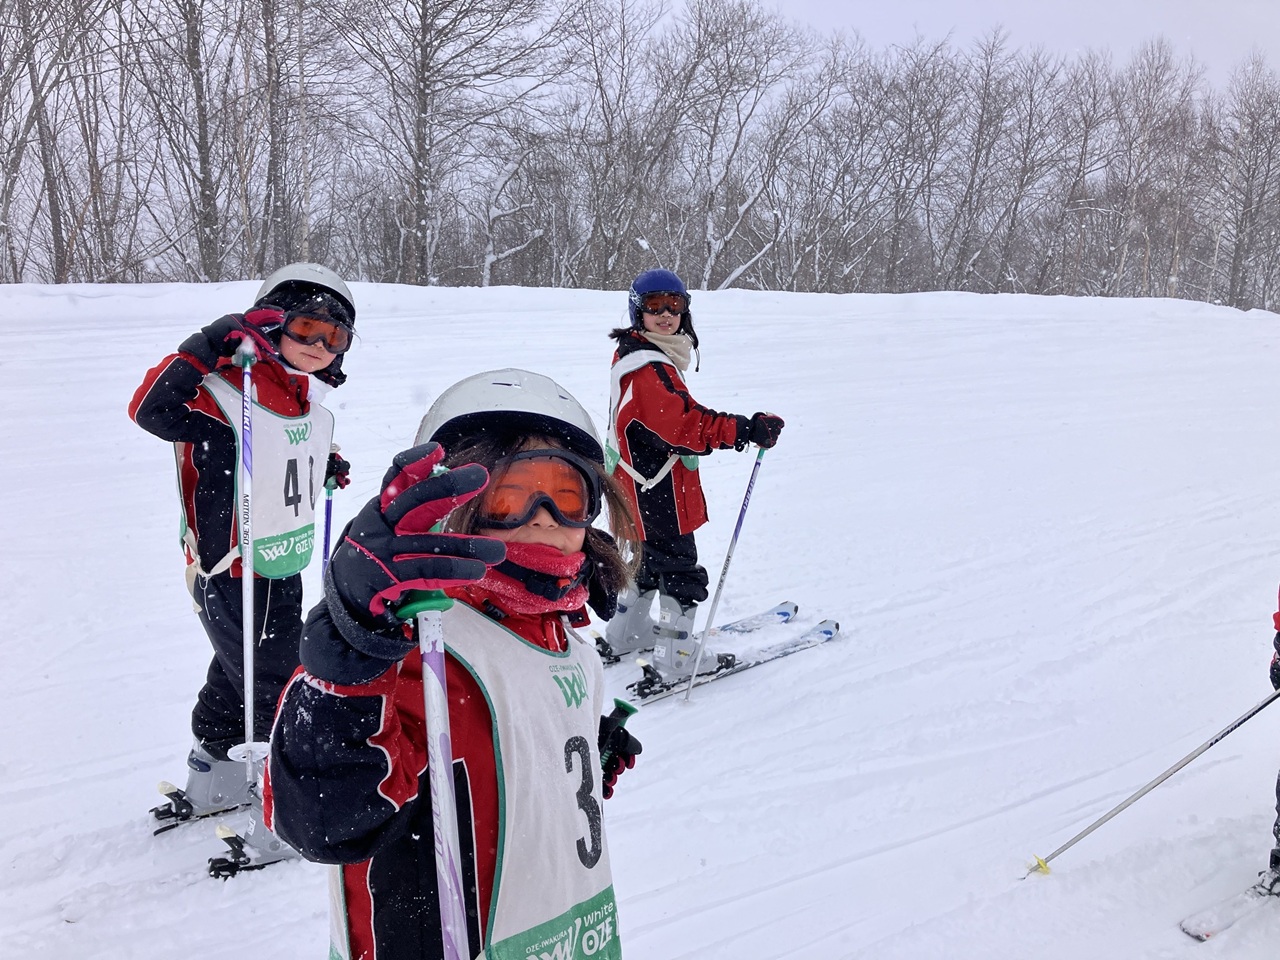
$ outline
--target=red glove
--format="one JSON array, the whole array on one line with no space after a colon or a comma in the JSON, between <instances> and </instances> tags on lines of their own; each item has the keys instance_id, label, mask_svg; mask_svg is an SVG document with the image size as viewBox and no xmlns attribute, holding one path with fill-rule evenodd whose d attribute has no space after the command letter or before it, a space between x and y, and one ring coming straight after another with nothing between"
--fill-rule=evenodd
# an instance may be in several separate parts
<instances>
[{"instance_id":1,"label":"red glove","mask_svg":"<svg viewBox=\"0 0 1280 960\"><path fill-rule=\"evenodd\" d=\"M350 484L349 473L352 465L342 457L336 448L330 453L326 469L325 480L325 486L331 489L335 486L341 490Z\"/></svg>"},{"instance_id":2,"label":"red glove","mask_svg":"<svg viewBox=\"0 0 1280 960\"><path fill-rule=\"evenodd\" d=\"M639 740L629 733L615 716L605 716L601 718L598 743L604 767L603 774L603 799L611 798L618 778L624 770L633 768L637 757L642 751L642 746Z\"/></svg>"}]
</instances>

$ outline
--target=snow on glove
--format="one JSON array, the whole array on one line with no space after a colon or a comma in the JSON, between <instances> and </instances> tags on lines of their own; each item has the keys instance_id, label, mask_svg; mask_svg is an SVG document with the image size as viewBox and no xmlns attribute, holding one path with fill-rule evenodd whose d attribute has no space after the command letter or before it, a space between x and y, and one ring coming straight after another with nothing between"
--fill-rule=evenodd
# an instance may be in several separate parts
<instances>
[{"instance_id":1,"label":"snow on glove","mask_svg":"<svg viewBox=\"0 0 1280 960\"><path fill-rule=\"evenodd\" d=\"M642 746L639 740L626 730L617 717L603 716L600 721L599 746L601 756L605 763L603 774L603 799L610 799L618 778L624 770L633 768L637 757L642 751Z\"/></svg>"},{"instance_id":2,"label":"snow on glove","mask_svg":"<svg viewBox=\"0 0 1280 960\"><path fill-rule=\"evenodd\" d=\"M498 539L460 534L431 533L431 528L452 510L477 495L489 481L485 468L472 463L434 476L433 471L446 455L440 445L429 442L398 454L383 479L382 493L368 502L348 526L330 561L325 593L335 592L343 607L365 627L381 631L401 625L393 609L407 591L444 589L484 578L487 568L505 560L505 544Z\"/></svg>"},{"instance_id":3,"label":"snow on glove","mask_svg":"<svg viewBox=\"0 0 1280 960\"><path fill-rule=\"evenodd\" d=\"M232 356L246 337L251 339L259 354L274 357L278 356L278 349L266 334L283 324L283 314L276 308L254 310L245 315L231 314L219 318L185 340L179 347L179 351L194 356L208 371L214 368L219 358Z\"/></svg>"},{"instance_id":4,"label":"snow on glove","mask_svg":"<svg viewBox=\"0 0 1280 960\"><path fill-rule=\"evenodd\" d=\"M344 489L350 484L349 473L352 465L343 458L336 447L330 453L327 464L325 478L325 486L331 489L335 486L340 489Z\"/></svg>"},{"instance_id":5,"label":"snow on glove","mask_svg":"<svg viewBox=\"0 0 1280 960\"><path fill-rule=\"evenodd\" d=\"M774 414L758 412L753 414L749 421L749 441L766 449L772 448L776 444L784 424L783 419Z\"/></svg>"}]
</instances>

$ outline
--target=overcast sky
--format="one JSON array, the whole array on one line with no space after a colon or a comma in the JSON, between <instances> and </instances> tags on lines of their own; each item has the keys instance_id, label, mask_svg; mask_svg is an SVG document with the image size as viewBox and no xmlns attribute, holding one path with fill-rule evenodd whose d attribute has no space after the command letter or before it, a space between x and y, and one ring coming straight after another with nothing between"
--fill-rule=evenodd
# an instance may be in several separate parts
<instances>
[{"instance_id":1,"label":"overcast sky","mask_svg":"<svg viewBox=\"0 0 1280 960\"><path fill-rule=\"evenodd\" d=\"M1109 48L1118 64L1126 61L1132 50L1151 37L1163 34L1180 53L1192 52L1206 67L1208 79L1216 86L1224 86L1232 68L1257 46L1273 68L1280 69L1280 0L775 0L775 6L791 17L823 29L839 27L855 29L874 47L910 42L917 33L939 40L952 31L954 41L961 46L999 24L1009 32L1011 45L1018 47L1041 45L1053 51L1069 54L1091 48Z\"/></svg>"}]
</instances>

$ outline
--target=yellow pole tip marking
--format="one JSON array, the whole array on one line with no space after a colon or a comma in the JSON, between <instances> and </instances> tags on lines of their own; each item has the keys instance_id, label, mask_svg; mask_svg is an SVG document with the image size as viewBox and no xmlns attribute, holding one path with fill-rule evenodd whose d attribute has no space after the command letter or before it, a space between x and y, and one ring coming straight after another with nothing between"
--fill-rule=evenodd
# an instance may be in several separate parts
<instances>
[{"instance_id":1,"label":"yellow pole tip marking","mask_svg":"<svg viewBox=\"0 0 1280 960\"><path fill-rule=\"evenodd\" d=\"M1035 863L1032 867L1032 872L1040 871L1047 875L1051 872L1050 868L1045 860L1038 856L1034 856Z\"/></svg>"}]
</instances>

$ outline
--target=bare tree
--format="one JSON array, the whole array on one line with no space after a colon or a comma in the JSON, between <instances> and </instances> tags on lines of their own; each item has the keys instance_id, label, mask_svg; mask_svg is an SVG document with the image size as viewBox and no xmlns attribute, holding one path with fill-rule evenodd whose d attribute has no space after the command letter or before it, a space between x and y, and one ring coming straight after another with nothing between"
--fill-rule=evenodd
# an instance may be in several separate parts
<instances>
[{"instance_id":1,"label":"bare tree","mask_svg":"<svg viewBox=\"0 0 1280 960\"><path fill-rule=\"evenodd\" d=\"M888 169L889 212L883 257L882 290L931 289L938 283L927 251L917 251L918 259L923 252L923 266L913 270L909 262L914 248L923 246L922 240L932 235L933 196L944 159L948 133L954 128L962 100L960 75L948 44L918 40L909 48L897 48L881 70L882 84L876 95L882 103L881 150Z\"/></svg>"},{"instance_id":2,"label":"bare tree","mask_svg":"<svg viewBox=\"0 0 1280 960\"><path fill-rule=\"evenodd\" d=\"M564 24L544 0L346 0L335 5L329 22L356 54L366 74L366 82L357 88L371 121L364 132L368 142L378 144L399 191L397 220L401 238L397 280L413 283L430 282L437 273L436 254L449 218L457 215L448 187L467 159L469 136L515 102L532 94L550 79L542 72Z\"/></svg>"},{"instance_id":3,"label":"bare tree","mask_svg":"<svg viewBox=\"0 0 1280 960\"><path fill-rule=\"evenodd\" d=\"M1276 257L1275 244L1266 242L1277 226L1276 204L1280 199L1280 87L1275 74L1260 56L1254 55L1232 74L1223 107L1217 150L1221 159L1214 191L1219 216L1214 231L1214 267L1216 271L1220 248L1226 246L1223 298L1228 305L1244 308L1252 304L1251 288L1261 260Z\"/></svg>"}]
</instances>

